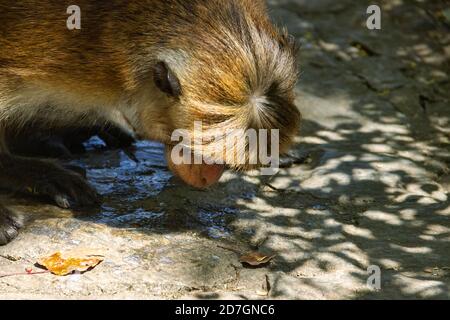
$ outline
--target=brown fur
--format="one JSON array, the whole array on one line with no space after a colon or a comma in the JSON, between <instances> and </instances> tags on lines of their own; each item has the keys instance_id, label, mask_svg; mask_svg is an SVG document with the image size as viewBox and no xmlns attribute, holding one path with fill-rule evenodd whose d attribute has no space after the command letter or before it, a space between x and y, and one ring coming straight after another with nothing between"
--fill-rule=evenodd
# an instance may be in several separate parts
<instances>
[{"instance_id":1,"label":"brown fur","mask_svg":"<svg viewBox=\"0 0 450 320\"><path fill-rule=\"evenodd\" d=\"M170 139L174 129L187 129L190 136L194 135L194 121L203 121L204 130L215 129L225 138L228 129L280 129L281 152L286 150L299 126L300 114L294 104L294 88L297 80L296 49L286 32L278 30L270 23L263 0L113 0L107 1L77 0L76 4L81 8L81 30L68 30L66 24L66 9L74 2L63 0L0 0L0 188L47 196L60 206L66 208L75 204L88 205L98 203L97 195L82 176L51 161L33 159L11 155L5 137L13 131L24 126L34 129L33 122L59 128L67 126L81 127L107 119L143 138L158 140L170 146L174 144ZM169 162L169 166L187 182L194 186L204 187L218 181L224 166L190 165L175 166ZM0 245L8 243L16 236L23 221L20 216L0 204ZM213 153L210 160L222 160L225 152L219 142L209 141L201 148ZM233 144L234 154L244 151L247 160L256 153L241 144ZM227 158L227 165L236 169L247 169L252 167Z\"/></svg>"},{"instance_id":2,"label":"brown fur","mask_svg":"<svg viewBox=\"0 0 450 320\"><path fill-rule=\"evenodd\" d=\"M82 30L69 31L66 26L66 9L74 1L22 0L11 5L11 1L0 0L0 127L21 125L36 117L57 123L77 121L85 114L94 120L96 115L102 115L124 126L130 125L143 137L168 143L173 130L179 128L192 129L194 121L202 120L211 128L229 129L234 128L278 128L281 133L282 151L286 149L298 127L300 115L293 103L293 90L297 77L295 47L284 31L279 31L270 23L263 0L156 0L108 1L80 0L76 2L81 9ZM183 92L179 99L168 97L157 89L152 80L152 67L161 60L167 63L179 79ZM264 103L257 102L259 97L264 97Z\"/></svg>"}]
</instances>

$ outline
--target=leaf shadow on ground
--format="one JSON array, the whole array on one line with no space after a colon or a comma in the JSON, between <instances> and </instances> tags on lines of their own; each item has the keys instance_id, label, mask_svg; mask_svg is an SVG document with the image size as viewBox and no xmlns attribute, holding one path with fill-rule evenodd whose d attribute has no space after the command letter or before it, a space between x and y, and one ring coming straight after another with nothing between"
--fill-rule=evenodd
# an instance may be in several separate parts
<instances>
[{"instance_id":1,"label":"leaf shadow on ground","mask_svg":"<svg viewBox=\"0 0 450 320\"><path fill-rule=\"evenodd\" d=\"M437 90L430 93L429 87L411 78L410 70L404 67L417 50L417 45L430 45L426 38L419 44L417 39L395 42L400 35L378 39L357 31L346 37L326 33L334 27L319 13L307 13L302 17L323 28L312 35L321 39L304 49L303 72L298 91L300 109L306 112L301 134L294 149L285 160L288 164L273 179L256 175L229 174L226 181L207 191L194 190L170 179L171 175L164 166L161 146L154 144L138 144L137 156L142 162L136 165L118 152L109 152L104 156L93 152L85 157L90 179L106 198L100 214L76 217L81 220L146 234L174 234L194 231L222 246L233 246L242 250L258 249L278 255L265 273L270 273L272 285L271 298L343 297L348 298L449 298L450 286L450 205L448 194L437 181L441 175L447 174L450 157L445 125L450 123L449 115L438 108L425 113L423 109L402 109L402 101L416 102L418 106L430 108L449 101ZM378 265L382 271L381 291L369 290L366 286L367 268L372 265ZM432 75L442 67L424 61L414 74ZM393 7L384 17L388 22L410 5ZM354 27L351 18L334 31L341 34ZM414 100L408 100L409 94L417 90L421 91ZM345 9L339 17L332 13L336 19L347 19ZM432 134L420 135L424 126ZM448 80L436 87L448 88ZM390 78L393 87L383 87ZM370 67L384 72L369 73ZM438 117L438 123L429 120ZM195 278L203 275L190 274ZM367 50L373 46L378 50Z\"/></svg>"}]
</instances>

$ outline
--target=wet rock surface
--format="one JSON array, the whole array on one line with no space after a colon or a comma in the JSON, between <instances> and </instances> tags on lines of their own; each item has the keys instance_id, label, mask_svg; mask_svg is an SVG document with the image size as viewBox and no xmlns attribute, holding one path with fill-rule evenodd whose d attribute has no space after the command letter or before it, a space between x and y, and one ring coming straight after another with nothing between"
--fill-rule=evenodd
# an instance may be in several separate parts
<instances>
[{"instance_id":1,"label":"wet rock surface","mask_svg":"<svg viewBox=\"0 0 450 320\"><path fill-rule=\"evenodd\" d=\"M136 156L139 162L132 161L121 151L103 151L95 139L88 144L88 154L72 163L86 168L88 178L105 200L100 210L70 212L29 199L19 199L5 196L5 200L25 214L29 222L16 240L0 249L0 276L21 272L30 267L41 257L59 251L82 247L95 248L104 253L106 261L87 273L60 277L49 274L8 276L0 278L0 298L237 298L248 299L282 298L295 299L384 298L450 298L450 178L449 34L449 26L440 14L444 2L384 1L382 31L370 31L365 27L367 2L331 1L270 0L273 17L286 26L302 45L299 59L302 71L297 90L297 103L305 118L297 143L278 174L270 179L255 172L246 174L226 173L220 184L206 191L195 190L174 179L165 166L162 145L150 142L138 142ZM267 267L248 269L239 264L239 254L256 250L276 257ZM367 286L368 268L371 264L381 268L381 290L374 290Z\"/></svg>"}]
</instances>

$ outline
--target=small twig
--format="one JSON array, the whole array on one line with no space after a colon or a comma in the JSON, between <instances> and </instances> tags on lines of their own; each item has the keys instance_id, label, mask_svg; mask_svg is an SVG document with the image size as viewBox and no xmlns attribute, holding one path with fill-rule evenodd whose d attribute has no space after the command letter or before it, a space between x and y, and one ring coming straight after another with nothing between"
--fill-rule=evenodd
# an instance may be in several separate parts
<instances>
[{"instance_id":1,"label":"small twig","mask_svg":"<svg viewBox=\"0 0 450 320\"><path fill-rule=\"evenodd\" d=\"M4 274L0 274L0 278L10 277L12 276L29 275L35 275L49 273L51 272L47 270L44 271L32 272L24 272L16 273Z\"/></svg>"},{"instance_id":2,"label":"small twig","mask_svg":"<svg viewBox=\"0 0 450 320\"><path fill-rule=\"evenodd\" d=\"M14 262L18 261L22 259L21 257L12 256L8 254L4 255L5 254L0 254L0 258L3 258L10 261Z\"/></svg>"},{"instance_id":3,"label":"small twig","mask_svg":"<svg viewBox=\"0 0 450 320\"><path fill-rule=\"evenodd\" d=\"M242 254L243 253L238 250L233 248L226 247L219 245L216 246L219 248L221 248L226 250L231 251L239 255L240 255Z\"/></svg>"},{"instance_id":4,"label":"small twig","mask_svg":"<svg viewBox=\"0 0 450 320\"><path fill-rule=\"evenodd\" d=\"M269 236L267 236L265 237L258 242L254 247L256 250L259 250L263 245L269 238Z\"/></svg>"},{"instance_id":5,"label":"small twig","mask_svg":"<svg viewBox=\"0 0 450 320\"><path fill-rule=\"evenodd\" d=\"M266 186L272 190L275 191L280 192L284 192L287 190L279 189L271 184L270 183L266 183L265 186Z\"/></svg>"},{"instance_id":6,"label":"small twig","mask_svg":"<svg viewBox=\"0 0 450 320\"><path fill-rule=\"evenodd\" d=\"M269 276L267 273L265 276L265 284L266 288L265 288L267 292L267 296L271 295L270 294L271 288L272 290L270 281Z\"/></svg>"}]
</instances>

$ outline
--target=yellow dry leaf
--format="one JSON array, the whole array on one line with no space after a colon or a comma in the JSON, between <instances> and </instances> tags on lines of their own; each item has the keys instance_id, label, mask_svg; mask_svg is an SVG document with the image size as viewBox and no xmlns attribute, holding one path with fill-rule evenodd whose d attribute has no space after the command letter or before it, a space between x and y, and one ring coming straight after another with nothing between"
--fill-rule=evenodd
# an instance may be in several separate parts
<instances>
[{"instance_id":1,"label":"yellow dry leaf","mask_svg":"<svg viewBox=\"0 0 450 320\"><path fill-rule=\"evenodd\" d=\"M84 272L96 266L104 260L104 257L100 255L93 255L93 254L77 256L72 256L58 252L48 257L42 258L38 261L38 264L44 267L52 273L56 275L62 276L70 274L75 271L80 272Z\"/></svg>"},{"instance_id":2,"label":"yellow dry leaf","mask_svg":"<svg viewBox=\"0 0 450 320\"><path fill-rule=\"evenodd\" d=\"M252 266L258 266L266 264L270 262L275 256L275 255L270 256L264 255L258 252L254 252L247 254L240 257L240 262L248 264Z\"/></svg>"}]
</instances>

